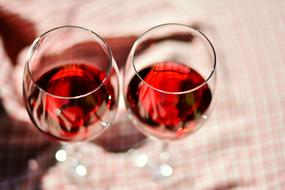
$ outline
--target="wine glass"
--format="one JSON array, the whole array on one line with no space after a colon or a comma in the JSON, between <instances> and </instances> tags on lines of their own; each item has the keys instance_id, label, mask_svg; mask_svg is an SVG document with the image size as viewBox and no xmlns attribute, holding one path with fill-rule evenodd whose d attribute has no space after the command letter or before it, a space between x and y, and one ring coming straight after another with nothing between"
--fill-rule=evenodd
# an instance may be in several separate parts
<instances>
[{"instance_id":1,"label":"wine glass","mask_svg":"<svg viewBox=\"0 0 285 190\"><path fill-rule=\"evenodd\" d=\"M97 137L110 126L115 117L117 111L119 95L119 91L118 68L113 58L110 50L99 35L88 29L77 26L63 26L49 30L34 41L29 51L27 61L25 67L23 81L23 95L26 109L32 121L38 130L54 140L62 142L64 148L56 153L57 160L65 160L66 152L71 166L75 169L71 172L77 177L86 175L88 171L86 166L80 162L82 155L77 142L88 141Z\"/></svg>"},{"instance_id":2,"label":"wine glass","mask_svg":"<svg viewBox=\"0 0 285 190\"><path fill-rule=\"evenodd\" d=\"M123 90L126 104L130 117L140 131L149 136L162 140L162 149L158 156L159 158L156 163L152 163L150 159L145 155L139 160L142 162L141 166L151 166L154 170L156 177L162 178L172 176L174 169L170 162L170 155L168 151L168 142L172 140L183 138L197 130L206 121L213 106L214 95L216 87L216 54L213 46L207 37L201 32L195 29L185 25L176 23L167 23L152 28L148 30L139 37L134 44L130 52L125 69ZM142 164L147 161L147 164Z\"/></svg>"}]
</instances>

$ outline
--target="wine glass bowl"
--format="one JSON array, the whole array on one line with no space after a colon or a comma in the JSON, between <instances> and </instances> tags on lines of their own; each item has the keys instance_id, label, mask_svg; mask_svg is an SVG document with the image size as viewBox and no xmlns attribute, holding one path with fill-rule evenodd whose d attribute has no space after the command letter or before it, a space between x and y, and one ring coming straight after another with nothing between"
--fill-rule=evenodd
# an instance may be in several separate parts
<instances>
[{"instance_id":1,"label":"wine glass bowl","mask_svg":"<svg viewBox=\"0 0 285 190\"><path fill-rule=\"evenodd\" d=\"M108 128L115 117L118 105L119 90L118 73L118 69L110 50L96 33L84 28L76 26L63 26L51 30L43 34L35 40L30 49L24 73L23 88L24 101L31 120L40 131L52 138L60 141L71 142L86 141L94 138L102 133L107 128Z\"/></svg>"},{"instance_id":2,"label":"wine glass bowl","mask_svg":"<svg viewBox=\"0 0 285 190\"><path fill-rule=\"evenodd\" d=\"M138 129L142 131L145 135L153 136L159 139L177 139L189 135L201 126L207 119L213 105L213 101L216 84L216 54L213 46L207 37L202 33L188 26L174 23L170 23L157 26L150 29L140 36L134 44L129 55L124 74L124 86L125 102L131 117Z\"/></svg>"}]
</instances>

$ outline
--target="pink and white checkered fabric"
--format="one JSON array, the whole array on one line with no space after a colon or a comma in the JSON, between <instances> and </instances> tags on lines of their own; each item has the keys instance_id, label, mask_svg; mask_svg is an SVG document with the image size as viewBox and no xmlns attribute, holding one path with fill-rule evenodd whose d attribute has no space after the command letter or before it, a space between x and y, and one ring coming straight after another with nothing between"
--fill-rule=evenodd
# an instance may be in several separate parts
<instances>
[{"instance_id":1,"label":"pink and white checkered fabric","mask_svg":"<svg viewBox=\"0 0 285 190\"><path fill-rule=\"evenodd\" d=\"M218 88L215 107L211 116L201 129L187 138L170 143L171 158L175 167L175 174L167 180L154 181L147 171L135 167L125 154L112 154L89 144L81 147L87 156L83 158L89 169L87 181L76 186L66 177L63 165L59 164L49 168L40 182L42 189L55 189L68 190L72 189L147 190L186 190L190 189L203 190L244 189L248 190L285 189L285 38L285 1L279 0L268 1L264 0L241 1L227 0L212 1L208 0L198 2L151 0L134 2L130 0L124 1L117 0L103 1L61 1L56 3L48 1L0 1L0 9L7 10L27 19L35 25L35 29L39 34L58 25L71 24L85 26L106 37L118 36L137 35L154 25L167 22L180 22L188 24L198 23L211 40L216 48L218 56ZM149 144L141 149L153 155L159 151L159 145ZM1 72L4 67L8 70L14 70L6 64L9 60L2 55ZM4 104L12 117L16 117L9 104ZM12 151L1 147L0 154L7 154L3 151ZM5 185L10 184L6 181L0 183ZM9 189L18 189L15 185ZM8 98L2 97L3 101Z\"/></svg>"}]
</instances>

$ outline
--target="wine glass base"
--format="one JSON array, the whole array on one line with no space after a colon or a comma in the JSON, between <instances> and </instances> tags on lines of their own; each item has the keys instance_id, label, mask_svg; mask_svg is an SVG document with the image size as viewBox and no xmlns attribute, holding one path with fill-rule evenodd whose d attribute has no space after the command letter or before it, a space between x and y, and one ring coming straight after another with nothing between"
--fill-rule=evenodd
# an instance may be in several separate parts
<instances>
[{"instance_id":1,"label":"wine glass base","mask_svg":"<svg viewBox=\"0 0 285 190\"><path fill-rule=\"evenodd\" d=\"M159 162L151 162L150 156L149 155L138 150L133 149L129 151L128 150L127 157L133 164L134 165L139 168L143 168L149 171L153 179L158 180L162 180L166 179L170 177L174 174L174 170L170 163L168 163L169 159L162 159L161 154Z\"/></svg>"},{"instance_id":2,"label":"wine glass base","mask_svg":"<svg viewBox=\"0 0 285 190\"><path fill-rule=\"evenodd\" d=\"M161 163L163 164L160 164L159 168L159 172L160 176L165 178L169 177L173 175L174 171L172 166L166 163Z\"/></svg>"},{"instance_id":3,"label":"wine glass base","mask_svg":"<svg viewBox=\"0 0 285 190\"><path fill-rule=\"evenodd\" d=\"M58 162L61 162L67 165L68 170L67 172L73 180L74 179L84 178L88 173L87 167L82 163L81 162L81 158L82 156L78 148L79 147L72 147L74 146L78 146L78 144L73 145L69 145L63 144L62 148L61 148L56 152L55 157Z\"/></svg>"}]
</instances>

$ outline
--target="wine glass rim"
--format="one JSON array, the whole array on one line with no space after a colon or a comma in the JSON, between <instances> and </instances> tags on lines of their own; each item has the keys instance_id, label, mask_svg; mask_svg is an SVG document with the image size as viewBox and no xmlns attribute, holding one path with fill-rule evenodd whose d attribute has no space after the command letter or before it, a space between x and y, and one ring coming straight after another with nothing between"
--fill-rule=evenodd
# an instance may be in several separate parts
<instances>
[{"instance_id":1,"label":"wine glass rim","mask_svg":"<svg viewBox=\"0 0 285 190\"><path fill-rule=\"evenodd\" d=\"M44 93L47 94L52 97L60 99L77 99L88 96L89 95L95 92L102 87L105 82L106 82L108 78L110 78L113 62L112 56L113 57L110 47L106 45L106 43L103 38L92 30L88 29L84 27L73 25L64 25L62 26L56 27L49 30L43 33L36 38L33 42L28 51L28 53L26 63L26 68L30 77L32 81L39 90ZM29 65L31 56L34 48L39 40L51 32L63 28L75 28L84 30L91 33L91 34L96 36L98 39L100 44L103 49L107 50L107 55L109 60L109 64L107 70L105 78L102 81L100 85L86 93L76 96L60 96L50 93L45 90L40 86L37 83L34 79L30 70L30 66Z\"/></svg>"},{"instance_id":2,"label":"wine glass rim","mask_svg":"<svg viewBox=\"0 0 285 190\"><path fill-rule=\"evenodd\" d=\"M200 31L189 26L184 24L178 23L164 23L150 28L140 35L134 43L131 49L130 54L131 63L135 71L135 73L143 83L144 83L149 87L159 92L167 94L184 94L193 92L207 84L208 82L212 77L216 71L216 66L217 58L215 49L212 43L206 35ZM144 80L140 75L135 65L134 59L133 59L137 48L141 42L143 37L148 33L151 31L160 27L167 26L172 26L170 25L184 27L193 32L208 42L208 44L212 52L213 56L213 67L207 78L206 78L204 82L191 89L182 91L174 91L176 92L170 91L162 90L155 87Z\"/></svg>"}]
</instances>

